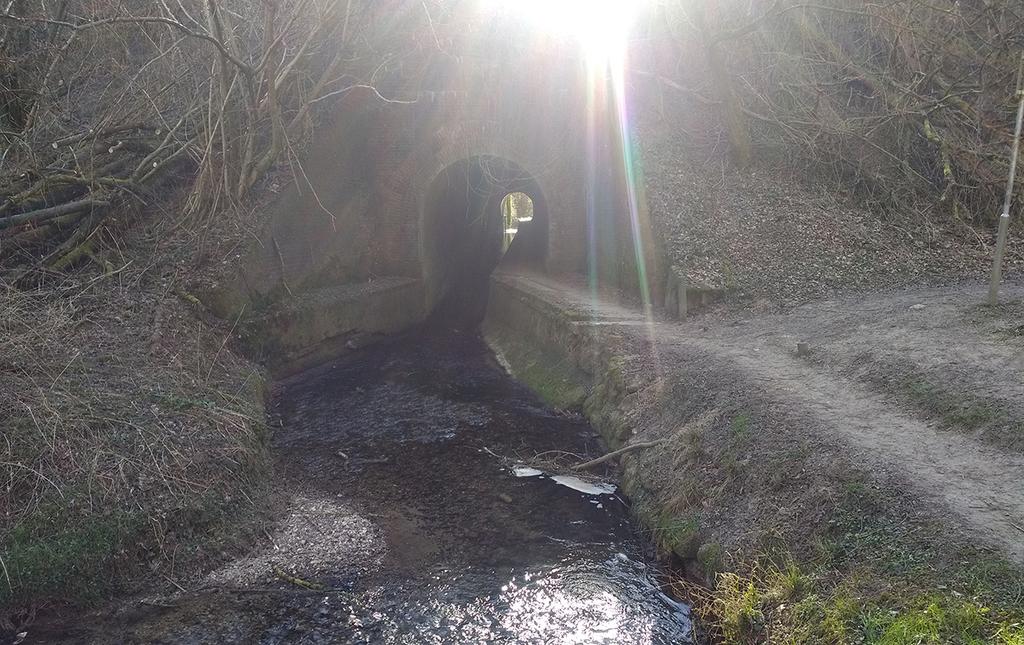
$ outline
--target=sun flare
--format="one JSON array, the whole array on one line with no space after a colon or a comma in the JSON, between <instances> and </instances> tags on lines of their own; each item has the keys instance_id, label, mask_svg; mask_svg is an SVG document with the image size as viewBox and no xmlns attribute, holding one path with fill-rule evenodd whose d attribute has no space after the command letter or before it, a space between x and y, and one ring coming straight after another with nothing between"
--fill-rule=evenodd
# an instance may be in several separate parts
<instances>
[{"instance_id":1,"label":"sun flare","mask_svg":"<svg viewBox=\"0 0 1024 645\"><path fill-rule=\"evenodd\" d=\"M628 34L634 20L638 3L634 0L485 0L490 6L510 15L520 16L538 31L576 40L590 62L605 63L620 57L624 52Z\"/></svg>"}]
</instances>

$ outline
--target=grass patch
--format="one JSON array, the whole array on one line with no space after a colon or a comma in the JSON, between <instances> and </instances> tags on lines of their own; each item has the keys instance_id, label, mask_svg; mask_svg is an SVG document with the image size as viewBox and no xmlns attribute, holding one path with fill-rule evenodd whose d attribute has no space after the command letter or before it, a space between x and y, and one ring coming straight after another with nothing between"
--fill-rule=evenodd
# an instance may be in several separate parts
<instances>
[{"instance_id":1,"label":"grass patch","mask_svg":"<svg viewBox=\"0 0 1024 645\"><path fill-rule=\"evenodd\" d=\"M1024 451L1024 422L1001 402L972 395L960 389L951 389L913 367L907 366L889 366L884 374L874 374L867 377L869 382L887 394L895 395L903 403L916 407L928 416L936 420L946 429L977 434L986 441L1000 447Z\"/></svg>"},{"instance_id":2,"label":"grass patch","mask_svg":"<svg viewBox=\"0 0 1024 645\"><path fill-rule=\"evenodd\" d=\"M13 527L3 541L4 578L0 580L0 605L28 598L56 597L73 598L89 601L101 597L117 585L116 576L111 575L111 564L133 542L144 521L139 514L116 512L100 517L77 517L65 507L52 506L40 509Z\"/></svg>"},{"instance_id":3,"label":"grass patch","mask_svg":"<svg viewBox=\"0 0 1024 645\"><path fill-rule=\"evenodd\" d=\"M691 558L696 556L700 545L700 526L696 517L674 517L666 513L653 525L654 533L654 540L657 547L664 552L672 552L683 558Z\"/></svg>"},{"instance_id":4,"label":"grass patch","mask_svg":"<svg viewBox=\"0 0 1024 645\"><path fill-rule=\"evenodd\" d=\"M991 643L1019 644L1024 633L1019 616L975 600L948 595L932 595L920 593L871 599L859 589L855 578L838 578L825 567L806 575L792 560L783 565L760 561L747 574L725 573L718 575L713 589L697 592L695 608L712 642L733 643L853 644L864 643L883 645L979 645ZM684 596L694 599L694 589L681 589Z\"/></svg>"},{"instance_id":5,"label":"grass patch","mask_svg":"<svg viewBox=\"0 0 1024 645\"><path fill-rule=\"evenodd\" d=\"M774 534L765 534L756 557L731 561L734 571L728 572L705 567L713 582L707 587L676 580L676 592L691 602L712 643L812 643L900 645L979 644L986 643L1024 645L1024 581L1018 569L1008 562L981 551L941 543L942 529L938 525L906 523L892 515L880 493L864 481L854 480L842 486L842 496L822 532L817 535L819 549L798 559L784 539ZM696 560L703 565L701 547Z\"/></svg>"},{"instance_id":6,"label":"grass patch","mask_svg":"<svg viewBox=\"0 0 1024 645\"><path fill-rule=\"evenodd\" d=\"M733 418L730 428L732 436L739 440L744 440L750 437L751 427L751 418L749 414L745 413L741 413Z\"/></svg>"},{"instance_id":7,"label":"grass patch","mask_svg":"<svg viewBox=\"0 0 1024 645\"><path fill-rule=\"evenodd\" d=\"M742 642L756 639L758 634L764 629L765 615L763 610L764 602L764 593L753 580L745 579L733 573L719 574L715 590L712 610L717 616L723 638L727 642Z\"/></svg>"},{"instance_id":8,"label":"grass patch","mask_svg":"<svg viewBox=\"0 0 1024 645\"><path fill-rule=\"evenodd\" d=\"M948 644L977 645L1000 642L1002 635L1011 634L1015 626L996 617L991 608L967 600L941 597L920 597L908 603L907 607L899 609L863 602L849 595L841 593L827 598L808 596L795 607L792 624L781 628L790 642L807 643L871 643L881 645L937 645Z\"/></svg>"},{"instance_id":9,"label":"grass patch","mask_svg":"<svg viewBox=\"0 0 1024 645\"><path fill-rule=\"evenodd\" d=\"M991 402L959 393L953 393L923 377L909 376L902 380L900 387L916 404L941 418L945 426L962 428L971 431L980 429L987 425L997 423L1003 420L1004 415L1000 409Z\"/></svg>"},{"instance_id":10,"label":"grass patch","mask_svg":"<svg viewBox=\"0 0 1024 645\"><path fill-rule=\"evenodd\" d=\"M1018 340L1024 337L1024 326L1019 322L1024 312L1024 301L1018 300L1011 300L1002 302L994 306L986 304L979 304L966 310L964 317L965 321L972 325L980 327L992 334L995 339L1004 341L1009 340Z\"/></svg>"}]
</instances>

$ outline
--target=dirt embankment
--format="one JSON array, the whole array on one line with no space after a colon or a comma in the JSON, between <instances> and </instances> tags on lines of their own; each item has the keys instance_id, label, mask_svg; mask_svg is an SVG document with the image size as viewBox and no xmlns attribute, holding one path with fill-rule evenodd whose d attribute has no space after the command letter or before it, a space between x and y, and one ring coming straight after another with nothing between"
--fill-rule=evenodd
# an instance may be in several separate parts
<instances>
[{"instance_id":1,"label":"dirt embankment","mask_svg":"<svg viewBox=\"0 0 1024 645\"><path fill-rule=\"evenodd\" d=\"M715 130L699 112L684 117L656 113L649 102L640 101L639 137L647 202L670 262L684 271L694 286L725 292L731 299L769 311L822 297L924 285L942 285L984 278L991 266L994 230L975 229L963 222L929 216L928 211L941 204L922 204L919 212L886 213L876 205L868 205L853 186L825 180L791 159L766 151L746 170L737 170L723 152ZM1006 278L1015 280L1024 269L1024 239L1014 234L1007 253Z\"/></svg>"},{"instance_id":2,"label":"dirt embankment","mask_svg":"<svg viewBox=\"0 0 1024 645\"><path fill-rule=\"evenodd\" d=\"M519 375L553 399L584 386L585 395L576 398L613 448L639 441L663 441L658 446L622 457L622 478L637 512L664 550L681 558L700 585L682 584L710 628L727 642L1016 642L1024 612L1022 577L1024 518L1023 457L1011 445L993 440L997 419L986 430L959 426L891 393L849 367L866 365L854 350L866 334L879 352L906 335L922 339L903 354L910 361L938 360L940 352L923 348L948 344L943 335L958 335L964 354L1021 356L1020 338L1007 343L990 335L1012 323L1012 308L977 319L977 290L918 291L888 298L868 297L814 304L772 318L722 313L681 324L645 320L636 310L592 299L583 289L535 278L501 278L495 288L488 335ZM974 375L1010 383L1015 373L1006 364L1001 375ZM992 388L978 396L993 405L999 400ZM808 342L811 354L797 356L796 342ZM885 320L891 334L871 335Z\"/></svg>"},{"instance_id":3,"label":"dirt embankment","mask_svg":"<svg viewBox=\"0 0 1024 645\"><path fill-rule=\"evenodd\" d=\"M139 227L111 259L112 269L104 273L84 270L29 292L0 284L0 417L3 429L0 453L0 632L13 628L54 601L75 603L96 600L141 581L172 585L195 569L232 551L235 538L258 523L266 462L262 372L233 353L233 323L211 319L188 292L187 271L198 264L204 240L183 230L170 237Z\"/></svg>"}]
</instances>

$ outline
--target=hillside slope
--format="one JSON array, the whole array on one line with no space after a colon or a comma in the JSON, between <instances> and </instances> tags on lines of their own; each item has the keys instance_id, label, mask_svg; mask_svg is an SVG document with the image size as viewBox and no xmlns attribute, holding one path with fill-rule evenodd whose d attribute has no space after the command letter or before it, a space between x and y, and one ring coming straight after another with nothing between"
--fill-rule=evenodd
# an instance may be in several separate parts
<instances>
[{"instance_id":1,"label":"hillside slope","mask_svg":"<svg viewBox=\"0 0 1024 645\"><path fill-rule=\"evenodd\" d=\"M684 270L694 286L723 291L747 305L792 305L819 297L916 285L936 285L983 280L990 269L995 230L911 212L883 212L867 206L862 195L851 185L829 181L801 164L799 159L771 149L762 150L749 168L738 169L721 146L724 135L709 108L684 102L663 110L651 96L641 93L638 101L638 136L647 202L670 262ZM1011 236L1004 274L1009 281L1018 280L1024 268L1024 236L1019 225Z\"/></svg>"}]
</instances>

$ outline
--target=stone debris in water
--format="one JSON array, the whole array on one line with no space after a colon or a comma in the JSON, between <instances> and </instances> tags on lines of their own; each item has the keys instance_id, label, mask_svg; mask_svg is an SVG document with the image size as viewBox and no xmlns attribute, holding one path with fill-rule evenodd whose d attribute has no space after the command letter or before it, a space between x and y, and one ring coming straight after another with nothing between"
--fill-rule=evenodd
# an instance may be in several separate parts
<instances>
[{"instance_id":1,"label":"stone debris in water","mask_svg":"<svg viewBox=\"0 0 1024 645\"><path fill-rule=\"evenodd\" d=\"M597 495L614 494L617 489L615 484L603 482L589 482L574 476L562 475L549 475L552 480L561 485L566 486L584 494L591 495ZM521 465L513 467L513 473L515 477L521 478L543 476L548 474L540 470L528 466Z\"/></svg>"},{"instance_id":2,"label":"stone debris in water","mask_svg":"<svg viewBox=\"0 0 1024 645\"><path fill-rule=\"evenodd\" d=\"M589 482L574 476L562 475L548 475L552 480L561 485L566 486L584 494L591 495L597 495L614 494L618 487L614 484L603 482ZM513 467L513 472L514 476L519 478L543 476L548 474L535 468L523 465Z\"/></svg>"},{"instance_id":3,"label":"stone debris in water","mask_svg":"<svg viewBox=\"0 0 1024 645\"><path fill-rule=\"evenodd\" d=\"M512 473L518 478L540 476L544 474L543 471L527 466L515 466Z\"/></svg>"},{"instance_id":4,"label":"stone debris in water","mask_svg":"<svg viewBox=\"0 0 1024 645\"><path fill-rule=\"evenodd\" d=\"M617 488L614 484L602 482L588 482L573 476L557 475L550 478L559 484L589 495L595 495L614 494Z\"/></svg>"}]
</instances>

